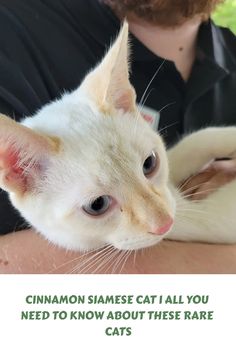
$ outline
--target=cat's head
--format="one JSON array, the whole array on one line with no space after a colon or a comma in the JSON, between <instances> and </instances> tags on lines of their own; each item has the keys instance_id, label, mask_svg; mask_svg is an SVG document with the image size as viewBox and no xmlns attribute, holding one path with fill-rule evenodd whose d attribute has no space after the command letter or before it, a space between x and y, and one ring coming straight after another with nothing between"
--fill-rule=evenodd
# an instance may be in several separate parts
<instances>
[{"instance_id":1,"label":"cat's head","mask_svg":"<svg viewBox=\"0 0 236 354\"><path fill-rule=\"evenodd\" d=\"M175 211L175 204L168 187L168 166L166 152L161 138L141 116L135 102L135 92L129 81L128 66L128 27L125 23L116 40L99 65L87 75L79 88L73 92L65 95L59 100L45 106L34 116L25 120L19 124L4 116L0 116L0 186L7 191L13 204L31 224L49 240L70 249L92 249L109 243L120 249L136 249L153 245L162 239L171 228Z\"/></svg>"}]
</instances>

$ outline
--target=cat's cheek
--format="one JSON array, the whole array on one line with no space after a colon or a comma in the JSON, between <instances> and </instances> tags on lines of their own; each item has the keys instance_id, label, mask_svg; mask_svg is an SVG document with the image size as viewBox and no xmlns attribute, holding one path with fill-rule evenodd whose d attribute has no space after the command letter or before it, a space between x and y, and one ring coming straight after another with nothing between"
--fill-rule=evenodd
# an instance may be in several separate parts
<instances>
[{"instance_id":1,"label":"cat's cheek","mask_svg":"<svg viewBox=\"0 0 236 354\"><path fill-rule=\"evenodd\" d=\"M173 219L174 219L176 211L176 200L174 196L174 195L169 187L165 187L164 190L165 199L166 199L168 205Z\"/></svg>"}]
</instances>

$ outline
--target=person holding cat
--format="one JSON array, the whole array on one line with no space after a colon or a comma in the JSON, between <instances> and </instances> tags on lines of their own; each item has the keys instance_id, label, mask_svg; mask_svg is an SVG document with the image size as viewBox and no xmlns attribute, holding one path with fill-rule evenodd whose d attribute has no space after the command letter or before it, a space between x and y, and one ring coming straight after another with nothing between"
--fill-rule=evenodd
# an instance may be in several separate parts
<instances>
[{"instance_id":1,"label":"person holding cat","mask_svg":"<svg viewBox=\"0 0 236 354\"><path fill-rule=\"evenodd\" d=\"M176 3L169 1L89 1L85 2L77 0L68 2L61 0L56 3L48 0L44 4L31 1L2 1L0 11L2 33L8 33L1 36L0 103L0 111L13 117L17 120L33 113L43 105L56 97L65 89L69 90L75 88L89 69L94 66L118 31L122 18L127 17L131 34L132 50L132 69L131 80L143 107L143 114L154 119L169 146L185 133L209 125L234 125L236 109L233 93L236 87L236 39L230 31L221 29L207 19L219 0L194 2L190 0ZM183 244L172 242L162 242L163 247L154 247L144 256L138 256L135 267L128 261L124 271L129 273L192 272L236 272L236 246L189 244ZM0 272L47 272L57 268L59 272L71 269L75 258L79 257L77 253L67 253L63 250L52 247L30 230L15 233L0 238ZM233 161L220 161L213 165L184 185L187 191L190 187L196 198L206 195L211 187L219 187L236 176ZM7 202L6 196L2 192L0 201L1 223L0 235L21 229L22 221ZM207 186L204 190L203 181ZM167 262L171 257L172 263Z\"/></svg>"}]
</instances>

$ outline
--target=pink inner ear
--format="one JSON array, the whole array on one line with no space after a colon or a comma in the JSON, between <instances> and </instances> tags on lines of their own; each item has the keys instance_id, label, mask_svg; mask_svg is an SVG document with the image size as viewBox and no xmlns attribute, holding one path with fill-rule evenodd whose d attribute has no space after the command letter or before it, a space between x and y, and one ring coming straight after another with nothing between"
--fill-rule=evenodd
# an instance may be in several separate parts
<instances>
[{"instance_id":1,"label":"pink inner ear","mask_svg":"<svg viewBox=\"0 0 236 354\"><path fill-rule=\"evenodd\" d=\"M60 148L60 140L56 137L52 137L38 133L27 127L15 122L9 118L0 114L0 187L7 191L16 192L28 191L36 187L36 184L43 174L50 156L59 152Z\"/></svg>"},{"instance_id":2,"label":"pink inner ear","mask_svg":"<svg viewBox=\"0 0 236 354\"><path fill-rule=\"evenodd\" d=\"M130 89L125 89L120 93L118 92L113 99L115 108L117 109L121 109L125 112L130 112L135 110L135 104L133 90L129 88Z\"/></svg>"},{"instance_id":3,"label":"pink inner ear","mask_svg":"<svg viewBox=\"0 0 236 354\"><path fill-rule=\"evenodd\" d=\"M153 123L154 119L151 115L147 114L146 114L142 112L141 114L145 121L146 121L151 124Z\"/></svg>"},{"instance_id":4,"label":"pink inner ear","mask_svg":"<svg viewBox=\"0 0 236 354\"><path fill-rule=\"evenodd\" d=\"M6 186L9 186L14 189L23 192L27 189L27 177L24 173L24 168L20 166L20 158L18 153L9 147L8 150L4 152L5 151L0 151L0 171L2 168L3 172L3 181Z\"/></svg>"},{"instance_id":5,"label":"pink inner ear","mask_svg":"<svg viewBox=\"0 0 236 354\"><path fill-rule=\"evenodd\" d=\"M5 156L6 165L13 169L16 173L22 173L22 168L18 166L19 164L19 155L18 153L14 151L9 149Z\"/></svg>"},{"instance_id":6,"label":"pink inner ear","mask_svg":"<svg viewBox=\"0 0 236 354\"><path fill-rule=\"evenodd\" d=\"M115 108L119 109L123 109L125 112L129 111L131 105L130 102L130 97L125 93L123 94L117 99L116 98L115 104Z\"/></svg>"}]
</instances>

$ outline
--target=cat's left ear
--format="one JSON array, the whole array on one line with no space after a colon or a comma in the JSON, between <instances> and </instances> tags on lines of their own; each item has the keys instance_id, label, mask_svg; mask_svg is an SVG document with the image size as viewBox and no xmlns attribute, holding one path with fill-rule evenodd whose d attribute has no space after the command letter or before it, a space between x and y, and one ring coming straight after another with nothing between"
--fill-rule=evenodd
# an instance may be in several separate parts
<instances>
[{"instance_id":1,"label":"cat's left ear","mask_svg":"<svg viewBox=\"0 0 236 354\"><path fill-rule=\"evenodd\" d=\"M49 137L38 133L20 124L5 116L0 114L0 187L8 192L12 192L22 196L26 192L32 191L37 182L44 174L45 167L47 164L51 155L56 153L59 148L59 143L56 138Z\"/></svg>"},{"instance_id":2,"label":"cat's left ear","mask_svg":"<svg viewBox=\"0 0 236 354\"><path fill-rule=\"evenodd\" d=\"M129 81L129 56L128 33L128 23L125 21L117 38L99 65L86 76L80 88L90 98L103 113L111 113L115 109L121 109L125 112L132 112L136 110L136 96L135 91Z\"/></svg>"}]
</instances>

